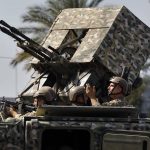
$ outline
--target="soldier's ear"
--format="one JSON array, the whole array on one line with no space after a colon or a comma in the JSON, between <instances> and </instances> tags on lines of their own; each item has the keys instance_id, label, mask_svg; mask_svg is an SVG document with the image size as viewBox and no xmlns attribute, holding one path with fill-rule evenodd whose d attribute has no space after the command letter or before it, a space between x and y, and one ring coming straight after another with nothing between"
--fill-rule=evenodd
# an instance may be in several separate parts
<instances>
[{"instance_id":1,"label":"soldier's ear","mask_svg":"<svg viewBox=\"0 0 150 150\"><path fill-rule=\"evenodd\" d=\"M123 88L119 85L116 86L120 89L119 91L123 93Z\"/></svg>"}]
</instances>

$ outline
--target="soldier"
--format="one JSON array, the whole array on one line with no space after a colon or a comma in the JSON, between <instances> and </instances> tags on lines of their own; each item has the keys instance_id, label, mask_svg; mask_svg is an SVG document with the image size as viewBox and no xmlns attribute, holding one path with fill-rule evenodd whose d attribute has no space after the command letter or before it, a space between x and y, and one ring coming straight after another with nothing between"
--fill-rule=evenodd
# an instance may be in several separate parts
<instances>
[{"instance_id":1,"label":"soldier","mask_svg":"<svg viewBox=\"0 0 150 150\"><path fill-rule=\"evenodd\" d=\"M33 105L37 108L38 108L44 105L44 104L51 105L56 103L56 95L54 91L51 87L47 86L44 86L40 88L33 96L34 100ZM12 108L10 108L9 111L10 116L12 116L14 118L19 119L25 116L36 116L37 112L38 111L35 111L29 112L24 115L18 114L17 111Z\"/></svg>"},{"instance_id":2,"label":"soldier","mask_svg":"<svg viewBox=\"0 0 150 150\"><path fill-rule=\"evenodd\" d=\"M41 107L43 104L52 105L56 103L56 95L54 91L51 87L47 86L44 86L42 87L33 95L34 99L33 105L36 107Z\"/></svg>"},{"instance_id":3,"label":"soldier","mask_svg":"<svg viewBox=\"0 0 150 150\"><path fill-rule=\"evenodd\" d=\"M75 86L77 87L72 87L74 88L70 89L69 95L69 99L71 103L71 105L76 106L90 106L91 105L90 100L87 95L86 95L84 86Z\"/></svg>"},{"instance_id":4,"label":"soldier","mask_svg":"<svg viewBox=\"0 0 150 150\"><path fill-rule=\"evenodd\" d=\"M102 103L101 105L96 97L96 90L94 86L93 87L88 84L86 86L86 93L91 100L92 106L98 106L102 105L107 106L125 106L127 105L127 101L124 99L126 98L124 98L127 93L128 89L128 84L126 80L120 77L115 76L110 79L110 83L107 89L108 89L108 94L109 98L108 102L106 102Z\"/></svg>"}]
</instances>

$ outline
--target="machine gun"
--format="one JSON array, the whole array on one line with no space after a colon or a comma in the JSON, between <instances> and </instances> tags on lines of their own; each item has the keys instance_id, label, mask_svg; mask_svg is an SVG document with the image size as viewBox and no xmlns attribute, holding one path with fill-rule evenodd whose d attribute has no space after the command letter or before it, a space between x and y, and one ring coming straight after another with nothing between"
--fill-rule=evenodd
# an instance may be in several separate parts
<instances>
[{"instance_id":1,"label":"machine gun","mask_svg":"<svg viewBox=\"0 0 150 150\"><path fill-rule=\"evenodd\" d=\"M17 29L16 28L11 26L4 21L2 20L0 20L0 24L3 26L0 26L0 30L6 34L10 36L15 39L18 43L17 42L17 46L21 48L26 52L33 56L42 62L48 62L54 60L52 61L56 61L60 60L60 58L65 61L65 59L60 55L54 51L54 48L49 46L49 48L55 53L50 52L50 51L43 47L39 44L34 41L25 35Z\"/></svg>"},{"instance_id":2,"label":"machine gun","mask_svg":"<svg viewBox=\"0 0 150 150\"><path fill-rule=\"evenodd\" d=\"M0 110L1 114L5 115L4 116L3 118L7 117L8 115L9 117L8 110L11 106L14 110L15 110L19 112L22 112L22 110L25 112L31 112L37 109L35 108L37 107L31 106L33 105L26 104L22 102L18 102L15 100L11 101L13 100L7 100L7 98L3 97L2 101L1 99L0 102L1 107Z\"/></svg>"},{"instance_id":3,"label":"machine gun","mask_svg":"<svg viewBox=\"0 0 150 150\"><path fill-rule=\"evenodd\" d=\"M7 108L5 107L13 107L17 109L17 108L19 104L19 102L16 102L15 99L11 100L7 100L7 98L3 97L1 101L0 99L1 109L1 111L3 111Z\"/></svg>"},{"instance_id":4,"label":"machine gun","mask_svg":"<svg viewBox=\"0 0 150 150\"><path fill-rule=\"evenodd\" d=\"M17 110L18 106L18 102L14 101L14 99L12 100L7 100L7 98L3 97L0 101L0 107L1 105L0 110L0 115L2 120L3 120L9 116L8 111L9 108L11 107L16 110Z\"/></svg>"}]
</instances>

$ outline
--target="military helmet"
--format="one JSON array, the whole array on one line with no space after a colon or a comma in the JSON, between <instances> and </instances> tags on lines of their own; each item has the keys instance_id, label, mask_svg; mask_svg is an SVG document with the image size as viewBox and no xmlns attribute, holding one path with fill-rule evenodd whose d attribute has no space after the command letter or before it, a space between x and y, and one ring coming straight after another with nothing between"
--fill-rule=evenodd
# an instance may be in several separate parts
<instances>
[{"instance_id":1,"label":"military helmet","mask_svg":"<svg viewBox=\"0 0 150 150\"><path fill-rule=\"evenodd\" d=\"M126 95L128 91L128 84L126 80L121 77L119 77L115 76L111 78L110 81L112 83L113 83L117 84L121 86L123 91L123 94Z\"/></svg>"},{"instance_id":2,"label":"military helmet","mask_svg":"<svg viewBox=\"0 0 150 150\"><path fill-rule=\"evenodd\" d=\"M51 87L47 86L45 86L41 87L33 96L34 97L42 96L45 97L46 101L51 101L55 99L56 97L56 95L54 91Z\"/></svg>"},{"instance_id":3,"label":"military helmet","mask_svg":"<svg viewBox=\"0 0 150 150\"><path fill-rule=\"evenodd\" d=\"M78 86L71 88L69 94L69 100L71 101L75 101L76 100L76 96L81 95L79 94L84 94L85 93L85 89L84 86Z\"/></svg>"}]
</instances>

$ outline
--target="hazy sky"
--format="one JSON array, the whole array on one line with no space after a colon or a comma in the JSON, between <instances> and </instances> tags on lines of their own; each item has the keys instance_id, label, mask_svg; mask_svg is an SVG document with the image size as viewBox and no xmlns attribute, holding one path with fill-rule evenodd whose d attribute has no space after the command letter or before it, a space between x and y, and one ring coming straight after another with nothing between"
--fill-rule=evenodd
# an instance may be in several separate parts
<instances>
[{"instance_id":1,"label":"hazy sky","mask_svg":"<svg viewBox=\"0 0 150 150\"><path fill-rule=\"evenodd\" d=\"M25 72L23 68L23 64L19 65L17 68L13 68L13 67L9 65L11 58L15 56L16 52L19 50L16 45L16 44L13 39L4 34L0 32L0 97L3 96L17 96L25 87L29 81L30 77L30 73ZM16 28L24 25L21 20L21 16L27 11L27 7L35 5L39 5L44 4L45 0L1 0L0 7L0 20L4 20L11 25L16 27ZM100 6L107 5L124 5L141 20L150 27L150 4L149 0L104 0L100 5Z\"/></svg>"},{"instance_id":2,"label":"hazy sky","mask_svg":"<svg viewBox=\"0 0 150 150\"><path fill-rule=\"evenodd\" d=\"M23 64L18 66L17 68L12 68L14 67L10 66L10 61L12 57L14 57L19 48L17 48L16 44L13 39L6 35L1 32L0 33L0 97L3 96L17 96L25 87L29 81L30 77L30 74L23 70ZM27 11L27 7L37 4L39 5L44 3L44 0L0 0L1 1L0 6L0 20L4 20L5 21L9 24L17 28L18 27L23 26L24 23L22 23L21 16Z\"/></svg>"}]
</instances>

